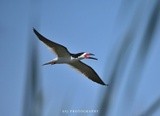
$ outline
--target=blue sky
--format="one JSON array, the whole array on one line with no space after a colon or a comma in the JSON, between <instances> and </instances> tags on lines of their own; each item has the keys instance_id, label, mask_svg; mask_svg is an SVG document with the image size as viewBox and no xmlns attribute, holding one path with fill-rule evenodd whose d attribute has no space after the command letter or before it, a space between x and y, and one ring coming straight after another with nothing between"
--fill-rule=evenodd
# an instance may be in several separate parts
<instances>
[{"instance_id":1,"label":"blue sky","mask_svg":"<svg viewBox=\"0 0 160 116\"><path fill-rule=\"evenodd\" d=\"M94 53L98 59L98 61L90 60L84 60L84 62L93 67L95 70L106 83L110 82L112 73L115 62L119 59L119 61L116 73L117 74L112 95L110 110L108 110L111 116L115 116L119 114L124 116L130 113L140 114L146 110L160 95L158 88L159 88L160 65L159 61L160 57L159 52L160 46L160 42L159 38L160 34L159 28L160 22L157 21L152 38L152 43L144 50L148 50L146 55L141 57L140 49L143 44L143 39L154 8L157 1L134 0L129 2L125 0L117 0L109 1L103 0L99 1L95 0L69 0L25 1L8 1L1 1L0 8L1 17L0 20L0 49L1 57L0 63L1 67L0 76L0 89L1 93L0 98L0 115L7 116L22 116L27 70L29 59L29 50L32 46L31 42L35 42L38 46L38 63L39 77L41 80L41 89L43 92L44 107L43 105L43 116L50 116L54 114L60 114L62 109L75 110L80 109L89 110L91 109L100 111L99 106L100 103L109 88L104 87L91 81L73 69L66 65L44 66L40 66L44 63L56 57L44 44L37 39L32 30L33 26L46 37L51 40L64 45L73 53L84 51ZM120 60L119 52L123 46L124 41L127 37L131 38L129 42L128 47L124 49ZM158 116L160 113L160 109L153 115ZM126 108L132 104L132 106L126 112ZM91 116L96 114L88 113L87 115ZM138 88L135 83L138 82ZM129 90L135 90L133 93ZM134 103L130 102L134 99ZM132 81L134 82L132 86ZM131 95L136 93L136 95Z\"/></svg>"}]
</instances>

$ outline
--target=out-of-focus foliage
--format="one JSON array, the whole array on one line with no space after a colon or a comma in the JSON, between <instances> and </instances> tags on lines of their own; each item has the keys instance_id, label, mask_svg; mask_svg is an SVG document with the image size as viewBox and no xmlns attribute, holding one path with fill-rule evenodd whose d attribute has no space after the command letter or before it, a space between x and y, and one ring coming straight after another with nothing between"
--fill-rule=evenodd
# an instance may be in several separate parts
<instances>
[{"instance_id":1,"label":"out-of-focus foliage","mask_svg":"<svg viewBox=\"0 0 160 116\"><path fill-rule=\"evenodd\" d=\"M146 109L143 107L139 106L139 108L136 107L138 96L138 92L142 85L140 84L145 80L143 76L146 72L145 68L146 64L150 62L148 59L150 58L153 51L154 45L159 38L158 36L155 36L158 31L160 33L159 27L157 28L160 24L160 0L151 1L147 1L147 2L143 0L139 1L130 1L122 0L122 3L118 15L115 28L118 28L118 26L124 24L125 28L125 21L130 18L130 24L126 28L119 38L122 41L117 42L112 51L111 62L106 64L106 77L110 78L110 86L107 90L102 92L104 96L100 103L100 109L99 116L137 116L141 115L146 116L152 116L155 112L160 111L160 106L159 99L157 100ZM125 14L127 16L120 17ZM153 78L154 80L154 75Z\"/></svg>"}]
</instances>

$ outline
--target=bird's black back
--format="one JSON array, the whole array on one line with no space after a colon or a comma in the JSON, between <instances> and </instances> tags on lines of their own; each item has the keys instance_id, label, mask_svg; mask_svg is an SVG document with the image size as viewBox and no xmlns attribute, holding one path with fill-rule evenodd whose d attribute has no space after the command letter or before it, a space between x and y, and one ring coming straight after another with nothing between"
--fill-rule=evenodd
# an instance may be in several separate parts
<instances>
[{"instance_id":1,"label":"bird's black back","mask_svg":"<svg viewBox=\"0 0 160 116\"><path fill-rule=\"evenodd\" d=\"M74 54L70 53L70 54L73 58L77 58L83 54L85 53L83 52L79 52L81 53Z\"/></svg>"}]
</instances>

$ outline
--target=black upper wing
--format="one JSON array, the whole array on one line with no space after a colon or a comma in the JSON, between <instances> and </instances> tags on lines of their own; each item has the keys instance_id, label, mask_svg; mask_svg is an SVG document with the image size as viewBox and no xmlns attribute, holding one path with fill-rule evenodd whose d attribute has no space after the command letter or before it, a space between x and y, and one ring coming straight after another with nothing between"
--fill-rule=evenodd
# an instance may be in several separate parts
<instances>
[{"instance_id":1,"label":"black upper wing","mask_svg":"<svg viewBox=\"0 0 160 116\"><path fill-rule=\"evenodd\" d=\"M70 63L68 64L70 65L79 71L87 77L93 81L103 85L106 85L100 78L96 72L89 66L82 62L78 60Z\"/></svg>"},{"instance_id":2,"label":"black upper wing","mask_svg":"<svg viewBox=\"0 0 160 116\"><path fill-rule=\"evenodd\" d=\"M61 45L50 40L46 38L33 28L34 33L36 34L39 39L40 40L50 48L53 50L51 51L54 51L57 55L59 57L69 57L70 55L70 54L67 48L62 45Z\"/></svg>"}]
</instances>

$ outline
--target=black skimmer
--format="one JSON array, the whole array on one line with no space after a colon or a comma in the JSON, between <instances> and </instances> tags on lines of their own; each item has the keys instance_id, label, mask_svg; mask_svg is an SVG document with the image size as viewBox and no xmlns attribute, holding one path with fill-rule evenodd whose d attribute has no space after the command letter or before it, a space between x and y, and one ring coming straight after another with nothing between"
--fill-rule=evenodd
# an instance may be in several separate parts
<instances>
[{"instance_id":1,"label":"black skimmer","mask_svg":"<svg viewBox=\"0 0 160 116\"><path fill-rule=\"evenodd\" d=\"M41 41L45 44L46 44L55 54L56 52L57 58L54 59L49 62L48 62L42 65L46 65L51 64L51 65L56 64L62 64L64 63L69 65L76 69L87 77L93 81L102 85L106 85L100 78L96 72L89 66L79 60L86 59L91 59L96 60L98 59L90 56L92 56L95 54L83 52L75 54L70 53L67 48L62 45L61 45L50 40L46 38L33 28L33 30L36 35L39 39Z\"/></svg>"}]
</instances>

